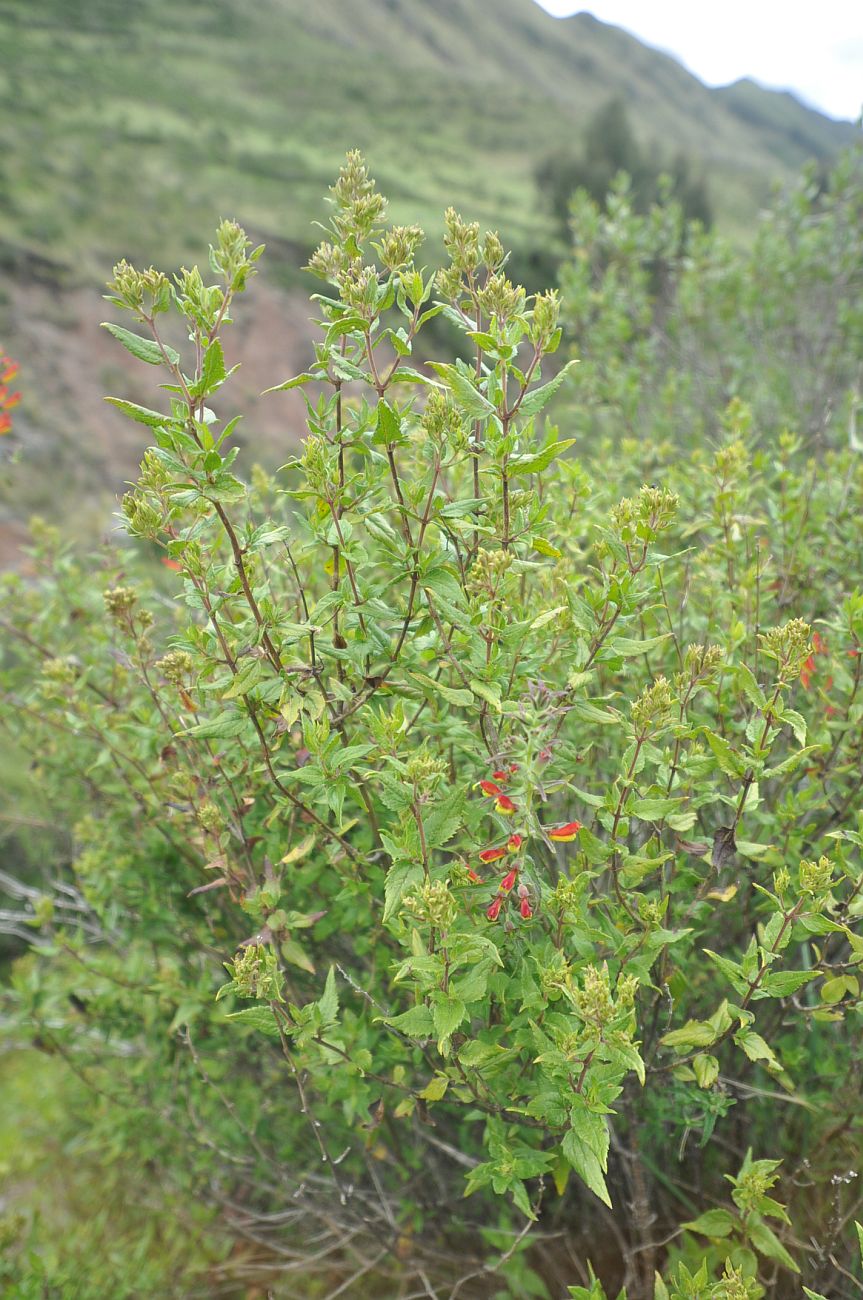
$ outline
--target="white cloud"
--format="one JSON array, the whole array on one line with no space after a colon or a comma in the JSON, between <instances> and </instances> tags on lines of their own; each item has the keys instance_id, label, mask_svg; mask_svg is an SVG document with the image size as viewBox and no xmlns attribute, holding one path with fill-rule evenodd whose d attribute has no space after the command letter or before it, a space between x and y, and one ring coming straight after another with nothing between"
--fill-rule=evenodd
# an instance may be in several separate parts
<instances>
[{"instance_id":1,"label":"white cloud","mask_svg":"<svg viewBox=\"0 0 863 1300\"><path fill-rule=\"evenodd\" d=\"M536 0L549 12L561 16L587 9L601 20L623 27L647 43L671 52L708 85L723 85L748 75L770 88L791 89L803 99L833 116L855 119L863 107L863 4L858 0L821 0L817 7L799 0L723 0L722 4L693 3L688 0L595 0L587 4L564 0Z\"/></svg>"}]
</instances>

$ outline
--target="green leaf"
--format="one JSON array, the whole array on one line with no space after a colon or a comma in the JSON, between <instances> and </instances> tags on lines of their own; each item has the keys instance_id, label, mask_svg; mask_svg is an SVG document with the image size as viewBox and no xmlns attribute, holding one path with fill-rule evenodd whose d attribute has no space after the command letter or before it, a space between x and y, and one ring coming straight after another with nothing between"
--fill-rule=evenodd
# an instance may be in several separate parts
<instances>
[{"instance_id":1,"label":"green leaf","mask_svg":"<svg viewBox=\"0 0 863 1300\"><path fill-rule=\"evenodd\" d=\"M461 707L465 707L473 704L473 693L465 689L448 687L427 674L412 670L408 675L419 682L434 694L438 695L449 703Z\"/></svg>"},{"instance_id":2,"label":"green leaf","mask_svg":"<svg viewBox=\"0 0 863 1300\"><path fill-rule=\"evenodd\" d=\"M136 358L149 364L158 366L165 363L165 358L157 343L153 340L143 338L120 326L106 322L102 322L101 327L107 330ZM180 355L172 348L165 346L164 351L172 365L179 365Z\"/></svg>"},{"instance_id":3,"label":"green leaf","mask_svg":"<svg viewBox=\"0 0 863 1300\"><path fill-rule=\"evenodd\" d=\"M449 1039L465 1018L466 1012L465 1004L460 998L441 993L436 994L432 1012L435 1031L438 1036L438 1050L443 1054Z\"/></svg>"},{"instance_id":4,"label":"green leaf","mask_svg":"<svg viewBox=\"0 0 863 1300\"><path fill-rule=\"evenodd\" d=\"M303 386L311 382L314 382L316 377L308 373L303 373L299 375L283 382L282 384L265 389L262 394L263 395L285 391L299 386Z\"/></svg>"},{"instance_id":5,"label":"green leaf","mask_svg":"<svg viewBox=\"0 0 863 1300\"><path fill-rule=\"evenodd\" d=\"M528 418L537 415L547 404L557 391L571 370L578 364L577 360L571 360L546 384L528 393L521 403L518 412L521 417Z\"/></svg>"},{"instance_id":6,"label":"green leaf","mask_svg":"<svg viewBox=\"0 0 863 1300\"><path fill-rule=\"evenodd\" d=\"M420 1098L429 1101L434 1102L442 1100L446 1093L450 1080L446 1075L437 1074L433 1077L422 1091L418 1094Z\"/></svg>"},{"instance_id":7,"label":"green leaf","mask_svg":"<svg viewBox=\"0 0 863 1300\"><path fill-rule=\"evenodd\" d=\"M692 1060L692 1066L699 1086L704 1089L710 1088L719 1076L719 1061L714 1055L700 1053Z\"/></svg>"},{"instance_id":8,"label":"green leaf","mask_svg":"<svg viewBox=\"0 0 863 1300\"><path fill-rule=\"evenodd\" d=\"M315 974L315 966L303 947L289 935L281 942L280 951L286 961L311 974Z\"/></svg>"},{"instance_id":9,"label":"green leaf","mask_svg":"<svg viewBox=\"0 0 863 1300\"><path fill-rule=\"evenodd\" d=\"M664 1035L661 1041L665 1046L674 1047L680 1050L685 1050L692 1047L708 1046L716 1040L718 1033L713 1025L706 1021L689 1020L685 1025Z\"/></svg>"},{"instance_id":10,"label":"green leaf","mask_svg":"<svg viewBox=\"0 0 863 1300\"><path fill-rule=\"evenodd\" d=\"M554 442L539 452L523 456L513 457L508 464L508 471L510 478L525 476L543 471L555 459L575 443L575 439L568 439Z\"/></svg>"},{"instance_id":11,"label":"green leaf","mask_svg":"<svg viewBox=\"0 0 863 1300\"><path fill-rule=\"evenodd\" d=\"M671 636L671 632L648 638L636 639L618 637L608 642L608 649L614 654L625 658L638 656L663 643Z\"/></svg>"},{"instance_id":12,"label":"green leaf","mask_svg":"<svg viewBox=\"0 0 863 1300\"><path fill-rule=\"evenodd\" d=\"M612 1204L603 1173L603 1167L594 1151L579 1136L574 1130L570 1129L565 1135L562 1142L562 1152L576 1173L590 1190L605 1204L610 1208Z\"/></svg>"},{"instance_id":13,"label":"green leaf","mask_svg":"<svg viewBox=\"0 0 863 1300\"><path fill-rule=\"evenodd\" d=\"M500 688L496 685L473 679L470 683L471 689L474 693L491 705L497 713L501 712L501 703Z\"/></svg>"},{"instance_id":14,"label":"green leaf","mask_svg":"<svg viewBox=\"0 0 863 1300\"><path fill-rule=\"evenodd\" d=\"M427 844L430 849L444 847L460 827L463 817L466 800L466 790L457 787L446 799L427 810L423 817L423 825Z\"/></svg>"},{"instance_id":15,"label":"green leaf","mask_svg":"<svg viewBox=\"0 0 863 1300\"><path fill-rule=\"evenodd\" d=\"M219 715L215 718L205 721L187 729L185 734L202 739L226 739L235 737L241 734L249 724L248 714L241 710L233 709Z\"/></svg>"},{"instance_id":16,"label":"green leaf","mask_svg":"<svg viewBox=\"0 0 863 1300\"><path fill-rule=\"evenodd\" d=\"M130 418L149 427L159 427L169 422L169 417L149 409L123 399L108 396L104 399Z\"/></svg>"},{"instance_id":17,"label":"green leaf","mask_svg":"<svg viewBox=\"0 0 863 1300\"><path fill-rule=\"evenodd\" d=\"M333 1024L338 1017L338 996L336 982L335 966L330 966L326 979L324 991L318 1003L324 1025Z\"/></svg>"},{"instance_id":18,"label":"green leaf","mask_svg":"<svg viewBox=\"0 0 863 1300\"><path fill-rule=\"evenodd\" d=\"M536 631L550 623L562 613L567 611L568 606L559 606L546 611L539 615L530 623L530 631Z\"/></svg>"},{"instance_id":19,"label":"green leaf","mask_svg":"<svg viewBox=\"0 0 863 1300\"><path fill-rule=\"evenodd\" d=\"M709 1237L720 1238L729 1236L737 1226L737 1218L732 1212L726 1209L719 1208L707 1211L694 1220L682 1223L681 1227L686 1230L696 1232Z\"/></svg>"},{"instance_id":20,"label":"green leaf","mask_svg":"<svg viewBox=\"0 0 863 1300\"><path fill-rule=\"evenodd\" d=\"M277 1023L273 1012L270 1007L260 1006L253 1006L226 1015L225 1019L257 1030L272 1038L279 1038L279 1033Z\"/></svg>"},{"instance_id":21,"label":"green leaf","mask_svg":"<svg viewBox=\"0 0 863 1300\"><path fill-rule=\"evenodd\" d=\"M394 410L383 398L378 402L376 431L372 441L378 445L391 445L401 440L401 426L400 421Z\"/></svg>"},{"instance_id":22,"label":"green leaf","mask_svg":"<svg viewBox=\"0 0 863 1300\"><path fill-rule=\"evenodd\" d=\"M384 923L398 913L403 898L415 886L420 883L423 877L422 864L413 862L405 863L399 862L390 867L386 877L384 889L385 903L383 917Z\"/></svg>"},{"instance_id":23,"label":"green leaf","mask_svg":"<svg viewBox=\"0 0 863 1300\"><path fill-rule=\"evenodd\" d=\"M424 1004L420 1004L394 1017L386 1018L386 1023L409 1037L417 1039L423 1039L431 1037L434 1030L434 1026L431 1009Z\"/></svg>"},{"instance_id":24,"label":"green leaf","mask_svg":"<svg viewBox=\"0 0 863 1300\"><path fill-rule=\"evenodd\" d=\"M762 981L761 987L771 996L778 997L789 996L815 977L815 972L799 971L775 971L767 974Z\"/></svg>"},{"instance_id":25,"label":"green leaf","mask_svg":"<svg viewBox=\"0 0 863 1300\"><path fill-rule=\"evenodd\" d=\"M704 733L710 747L716 758L721 770L727 775L734 777L742 777L746 769L745 761L735 753L729 743L722 737L705 728Z\"/></svg>"},{"instance_id":26,"label":"green leaf","mask_svg":"<svg viewBox=\"0 0 863 1300\"><path fill-rule=\"evenodd\" d=\"M198 390L197 396L203 396L210 393L220 386L226 376L226 370L221 342L216 338L208 346L205 353L200 382L195 386Z\"/></svg>"},{"instance_id":27,"label":"green leaf","mask_svg":"<svg viewBox=\"0 0 863 1300\"><path fill-rule=\"evenodd\" d=\"M656 797L652 798L634 799L627 802L627 811L642 820L652 822L663 820L668 814L673 812L680 805L680 800L673 798Z\"/></svg>"},{"instance_id":28,"label":"green leaf","mask_svg":"<svg viewBox=\"0 0 863 1300\"><path fill-rule=\"evenodd\" d=\"M471 419L480 419L487 418L495 413L495 408L482 393L480 393L468 377L462 373L453 365L432 362L431 368L437 372L453 393L463 412Z\"/></svg>"},{"instance_id":29,"label":"green leaf","mask_svg":"<svg viewBox=\"0 0 863 1300\"><path fill-rule=\"evenodd\" d=\"M748 1223L748 1233L751 1243L760 1254L778 1262L791 1271L799 1273L800 1269L783 1245L769 1227L761 1221L753 1220Z\"/></svg>"},{"instance_id":30,"label":"green leaf","mask_svg":"<svg viewBox=\"0 0 863 1300\"><path fill-rule=\"evenodd\" d=\"M782 715L781 723L790 725L795 738L800 746L805 746L807 734L807 725L805 720L801 714L795 710L786 708Z\"/></svg>"}]
</instances>

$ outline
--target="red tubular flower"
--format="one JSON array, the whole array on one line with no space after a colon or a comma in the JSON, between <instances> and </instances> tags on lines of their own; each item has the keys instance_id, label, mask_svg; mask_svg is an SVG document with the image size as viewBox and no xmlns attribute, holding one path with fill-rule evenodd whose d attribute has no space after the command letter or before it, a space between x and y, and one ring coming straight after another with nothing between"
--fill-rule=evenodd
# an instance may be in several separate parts
<instances>
[{"instance_id":1,"label":"red tubular flower","mask_svg":"<svg viewBox=\"0 0 863 1300\"><path fill-rule=\"evenodd\" d=\"M572 842L582 827L580 822L574 821L558 827L552 828L547 831L548 836L552 841L559 842Z\"/></svg>"},{"instance_id":2,"label":"red tubular flower","mask_svg":"<svg viewBox=\"0 0 863 1300\"><path fill-rule=\"evenodd\" d=\"M528 896L523 896L520 901L520 913L522 918L526 920L532 918L532 910Z\"/></svg>"},{"instance_id":3,"label":"red tubular flower","mask_svg":"<svg viewBox=\"0 0 863 1300\"><path fill-rule=\"evenodd\" d=\"M485 797L498 797L503 795L498 785L491 781L483 780L475 784L475 788L479 788Z\"/></svg>"},{"instance_id":4,"label":"red tubular flower","mask_svg":"<svg viewBox=\"0 0 863 1300\"><path fill-rule=\"evenodd\" d=\"M8 433L11 429L12 425L10 416L6 414L0 413L0 435Z\"/></svg>"},{"instance_id":5,"label":"red tubular flower","mask_svg":"<svg viewBox=\"0 0 863 1300\"><path fill-rule=\"evenodd\" d=\"M512 815L516 810L516 806L508 796L500 794L495 803L495 809L500 813L504 815Z\"/></svg>"},{"instance_id":6,"label":"red tubular flower","mask_svg":"<svg viewBox=\"0 0 863 1300\"><path fill-rule=\"evenodd\" d=\"M513 867L503 878L500 885L500 891L507 893L511 891L515 885L518 875L518 867Z\"/></svg>"},{"instance_id":7,"label":"red tubular flower","mask_svg":"<svg viewBox=\"0 0 863 1300\"><path fill-rule=\"evenodd\" d=\"M468 874L469 880L473 883L482 883L482 878L472 869L468 869Z\"/></svg>"},{"instance_id":8,"label":"red tubular flower","mask_svg":"<svg viewBox=\"0 0 863 1300\"><path fill-rule=\"evenodd\" d=\"M523 842L523 838L519 833L514 833L507 842L506 849L507 852L517 852L521 847Z\"/></svg>"},{"instance_id":9,"label":"red tubular flower","mask_svg":"<svg viewBox=\"0 0 863 1300\"><path fill-rule=\"evenodd\" d=\"M515 773L518 769L517 764L510 764L507 768L495 771L492 773L493 777L496 781L506 782L509 778L511 774Z\"/></svg>"},{"instance_id":10,"label":"red tubular flower","mask_svg":"<svg viewBox=\"0 0 863 1300\"><path fill-rule=\"evenodd\" d=\"M492 863L499 860L505 856L507 851L506 848L488 848L481 851L478 856L481 862L486 863Z\"/></svg>"},{"instance_id":11,"label":"red tubular flower","mask_svg":"<svg viewBox=\"0 0 863 1300\"><path fill-rule=\"evenodd\" d=\"M816 667L815 662L814 655L810 655L807 659L800 673L800 682L807 691L810 687L812 675L815 671Z\"/></svg>"},{"instance_id":12,"label":"red tubular flower","mask_svg":"<svg viewBox=\"0 0 863 1300\"><path fill-rule=\"evenodd\" d=\"M497 895L488 908L486 913L487 917L490 921L496 921L498 918L502 904L504 900L502 895Z\"/></svg>"},{"instance_id":13,"label":"red tubular flower","mask_svg":"<svg viewBox=\"0 0 863 1300\"><path fill-rule=\"evenodd\" d=\"M828 649L826 641L821 636L819 632L815 631L812 638L813 648L815 653L825 654L828 653Z\"/></svg>"}]
</instances>

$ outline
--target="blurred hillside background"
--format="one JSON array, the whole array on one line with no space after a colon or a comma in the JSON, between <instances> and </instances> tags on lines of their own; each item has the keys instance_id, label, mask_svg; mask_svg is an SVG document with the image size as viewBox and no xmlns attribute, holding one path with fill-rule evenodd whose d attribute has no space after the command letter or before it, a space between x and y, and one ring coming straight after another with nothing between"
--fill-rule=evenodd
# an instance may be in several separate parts
<instances>
[{"instance_id":1,"label":"blurred hillside background","mask_svg":"<svg viewBox=\"0 0 863 1300\"><path fill-rule=\"evenodd\" d=\"M101 399L105 392L135 393L143 381L134 364L98 326L108 313L101 288L118 258L169 269L204 258L201 235L228 214L268 246L249 319L236 331L237 405L247 411L242 438L262 461L275 466L302 429L303 404L297 395L258 400L263 387L307 364L310 278L298 270L316 242L320 200L348 147L366 151L396 221L420 219L437 241L447 203L499 231L514 252L513 269L530 288L552 281L565 250L568 193L578 181L602 190L623 164L646 196L660 171L669 171L687 208L740 244L748 243L772 186L789 180L810 159L825 170L856 129L748 79L710 90L673 58L584 13L556 20L531 0L258 0L253 6L234 0L142 0L2 0L0 21L0 341L22 363L17 462L4 468L0 518L0 564L14 562L30 513L64 518L85 534L108 525L115 495L137 467L141 440Z\"/></svg>"}]
</instances>

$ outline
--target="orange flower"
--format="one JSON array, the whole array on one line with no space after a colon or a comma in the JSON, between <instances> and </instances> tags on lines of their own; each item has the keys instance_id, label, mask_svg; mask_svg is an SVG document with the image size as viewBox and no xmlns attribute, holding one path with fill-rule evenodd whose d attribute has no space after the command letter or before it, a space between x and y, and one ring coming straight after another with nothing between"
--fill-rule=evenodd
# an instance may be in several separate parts
<instances>
[{"instance_id":1,"label":"orange flower","mask_svg":"<svg viewBox=\"0 0 863 1300\"><path fill-rule=\"evenodd\" d=\"M504 815L512 815L516 810L516 806L508 796L501 794L496 800L495 805L495 809L500 813Z\"/></svg>"},{"instance_id":2,"label":"orange flower","mask_svg":"<svg viewBox=\"0 0 863 1300\"><path fill-rule=\"evenodd\" d=\"M503 896L499 895L492 901L486 912L487 918L491 921L497 921L503 901Z\"/></svg>"},{"instance_id":3,"label":"orange flower","mask_svg":"<svg viewBox=\"0 0 863 1300\"><path fill-rule=\"evenodd\" d=\"M472 869L468 869L468 876L469 880L473 883L482 883L482 878Z\"/></svg>"},{"instance_id":4,"label":"orange flower","mask_svg":"<svg viewBox=\"0 0 863 1300\"><path fill-rule=\"evenodd\" d=\"M572 842L582 827L580 822L573 821L560 826L553 828L547 830L548 837L553 841L558 842Z\"/></svg>"},{"instance_id":5,"label":"orange flower","mask_svg":"<svg viewBox=\"0 0 863 1300\"><path fill-rule=\"evenodd\" d=\"M518 875L518 867L513 867L503 878L500 885L500 892L507 893L512 890L516 883Z\"/></svg>"},{"instance_id":6,"label":"orange flower","mask_svg":"<svg viewBox=\"0 0 863 1300\"><path fill-rule=\"evenodd\" d=\"M503 793L498 785L491 781L486 780L482 780L475 784L475 788L479 788L485 797L500 797Z\"/></svg>"},{"instance_id":7,"label":"orange flower","mask_svg":"<svg viewBox=\"0 0 863 1300\"><path fill-rule=\"evenodd\" d=\"M506 848L490 848L482 850L478 855L481 862L486 863L491 863L499 860L505 856L507 851Z\"/></svg>"},{"instance_id":8,"label":"orange flower","mask_svg":"<svg viewBox=\"0 0 863 1300\"><path fill-rule=\"evenodd\" d=\"M523 839L521 835L517 833L513 833L507 842L506 849L509 852L517 852L522 845Z\"/></svg>"}]
</instances>

